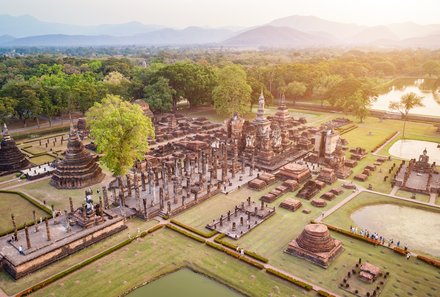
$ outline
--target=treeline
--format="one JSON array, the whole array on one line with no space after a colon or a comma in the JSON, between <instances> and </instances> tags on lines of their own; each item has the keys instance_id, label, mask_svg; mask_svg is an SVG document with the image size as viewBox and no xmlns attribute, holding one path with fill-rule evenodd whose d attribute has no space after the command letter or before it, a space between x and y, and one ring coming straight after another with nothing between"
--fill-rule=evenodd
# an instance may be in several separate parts
<instances>
[{"instance_id":1,"label":"treeline","mask_svg":"<svg viewBox=\"0 0 440 297\"><path fill-rule=\"evenodd\" d=\"M20 119L26 124L27 119L45 117L51 122L53 118L62 114L85 111L107 94L118 95L127 100L142 99L149 103L153 112L167 112L175 109L179 101L185 100L192 106L203 104L212 104L220 114L229 115L236 111L243 113L248 111L257 101L262 90L268 102L285 94L287 100L293 103L299 99L313 99L339 107L357 116L361 120L367 115L369 105L377 94L379 86L394 76L440 76L440 51L397 51L393 52L331 51L317 51L310 53L303 51L244 51L240 52L199 49L182 49L165 51L151 51L142 55L124 57L88 58L76 56L38 55L7 57L0 57L0 123L14 117Z\"/></svg>"}]
</instances>

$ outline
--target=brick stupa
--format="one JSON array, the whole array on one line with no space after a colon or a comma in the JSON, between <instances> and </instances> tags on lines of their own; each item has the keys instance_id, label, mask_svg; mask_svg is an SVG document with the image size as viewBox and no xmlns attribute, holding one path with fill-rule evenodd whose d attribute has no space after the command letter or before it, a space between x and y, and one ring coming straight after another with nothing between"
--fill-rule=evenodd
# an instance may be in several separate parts
<instances>
[{"instance_id":1,"label":"brick stupa","mask_svg":"<svg viewBox=\"0 0 440 297\"><path fill-rule=\"evenodd\" d=\"M329 233L327 226L322 224L310 224L305 226L305 227L301 234L294 240L290 242L286 251L288 253L308 260L324 268L328 267L330 263L337 255L343 251L343 248L341 242L332 238Z\"/></svg>"},{"instance_id":2,"label":"brick stupa","mask_svg":"<svg viewBox=\"0 0 440 297\"><path fill-rule=\"evenodd\" d=\"M15 142L10 136L7 127L4 123L3 136L0 147L0 175L3 174L20 170L29 167L30 163L24 154L20 151Z\"/></svg>"},{"instance_id":3,"label":"brick stupa","mask_svg":"<svg viewBox=\"0 0 440 297\"><path fill-rule=\"evenodd\" d=\"M92 154L86 150L80 140L76 130L71 126L67 148L64 159L56 165L56 169L52 177L51 184L55 187L61 189L77 189L93 185L102 181L105 175L103 173L97 162L97 156Z\"/></svg>"}]
</instances>

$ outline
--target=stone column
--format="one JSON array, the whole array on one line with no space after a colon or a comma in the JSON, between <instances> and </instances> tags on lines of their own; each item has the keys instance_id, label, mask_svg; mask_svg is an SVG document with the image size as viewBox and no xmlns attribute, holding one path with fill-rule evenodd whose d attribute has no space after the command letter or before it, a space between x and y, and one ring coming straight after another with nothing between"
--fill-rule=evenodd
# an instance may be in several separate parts
<instances>
[{"instance_id":1,"label":"stone column","mask_svg":"<svg viewBox=\"0 0 440 297\"><path fill-rule=\"evenodd\" d=\"M128 197L131 197L132 196L131 183L131 179L129 174L126 175L127 185L127 191Z\"/></svg>"},{"instance_id":2,"label":"stone column","mask_svg":"<svg viewBox=\"0 0 440 297\"><path fill-rule=\"evenodd\" d=\"M148 215L147 204L147 200L145 199L141 200L143 201L143 204L144 216L147 220L148 219Z\"/></svg>"},{"instance_id":3,"label":"stone column","mask_svg":"<svg viewBox=\"0 0 440 297\"><path fill-rule=\"evenodd\" d=\"M135 171L133 180L134 186L135 196L137 203L139 212L142 208L142 204L140 195L140 191L138 181L138 175Z\"/></svg>"},{"instance_id":4,"label":"stone column","mask_svg":"<svg viewBox=\"0 0 440 297\"><path fill-rule=\"evenodd\" d=\"M241 170L242 168L241 173L244 174L245 174L245 164L246 166L245 160L245 156L243 153L241 157L242 159L242 166Z\"/></svg>"},{"instance_id":5,"label":"stone column","mask_svg":"<svg viewBox=\"0 0 440 297\"><path fill-rule=\"evenodd\" d=\"M146 191L146 184L145 177L146 179L144 172L141 172L141 177L142 191Z\"/></svg>"},{"instance_id":6,"label":"stone column","mask_svg":"<svg viewBox=\"0 0 440 297\"><path fill-rule=\"evenodd\" d=\"M14 214L11 214L11 218L14 231L14 238L16 242L18 239L17 228L15 220L15 218Z\"/></svg>"},{"instance_id":7,"label":"stone column","mask_svg":"<svg viewBox=\"0 0 440 297\"><path fill-rule=\"evenodd\" d=\"M29 234L29 233L26 223L24 226L25 235L26 239L27 249L30 249L31 248L31 244Z\"/></svg>"},{"instance_id":8,"label":"stone column","mask_svg":"<svg viewBox=\"0 0 440 297\"><path fill-rule=\"evenodd\" d=\"M102 187L103 197L104 205L104 209L108 209L109 207L109 203L107 190L105 186Z\"/></svg>"},{"instance_id":9,"label":"stone column","mask_svg":"<svg viewBox=\"0 0 440 297\"><path fill-rule=\"evenodd\" d=\"M103 216L103 208L104 210L103 205L103 201L101 196L99 196L99 215L102 216Z\"/></svg>"},{"instance_id":10,"label":"stone column","mask_svg":"<svg viewBox=\"0 0 440 297\"><path fill-rule=\"evenodd\" d=\"M38 224L36 215L36 211L34 209L33 212L33 216L34 224L35 232L38 232Z\"/></svg>"},{"instance_id":11,"label":"stone column","mask_svg":"<svg viewBox=\"0 0 440 297\"><path fill-rule=\"evenodd\" d=\"M73 213L74 212L73 203L72 197L69 197L70 212Z\"/></svg>"},{"instance_id":12,"label":"stone column","mask_svg":"<svg viewBox=\"0 0 440 297\"><path fill-rule=\"evenodd\" d=\"M51 241L51 237L50 232L48 220L49 219L45 218L46 232L47 237L47 241ZM85 214L85 211L84 212Z\"/></svg>"}]
</instances>

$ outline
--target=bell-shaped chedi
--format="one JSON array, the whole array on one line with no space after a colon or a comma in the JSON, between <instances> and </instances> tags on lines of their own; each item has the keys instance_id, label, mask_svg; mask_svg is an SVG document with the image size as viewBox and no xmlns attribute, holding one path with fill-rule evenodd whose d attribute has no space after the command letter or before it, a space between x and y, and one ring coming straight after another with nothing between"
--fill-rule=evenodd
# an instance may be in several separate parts
<instances>
[{"instance_id":1,"label":"bell-shaped chedi","mask_svg":"<svg viewBox=\"0 0 440 297\"><path fill-rule=\"evenodd\" d=\"M320 224L308 224L304 229L300 235L288 245L286 252L313 262L314 263L324 268L328 267L330 263L343 249L341 242L332 238L326 225Z\"/></svg>"},{"instance_id":2,"label":"bell-shaped chedi","mask_svg":"<svg viewBox=\"0 0 440 297\"><path fill-rule=\"evenodd\" d=\"M97 155L93 155L85 149L81 141L80 140L76 130L71 126L67 147L64 158L56 165L56 169L52 177L51 184L57 188L62 189L74 189L81 188L93 185L102 181L105 176L97 162Z\"/></svg>"},{"instance_id":3,"label":"bell-shaped chedi","mask_svg":"<svg viewBox=\"0 0 440 297\"><path fill-rule=\"evenodd\" d=\"M29 167L30 163L24 154L20 151L15 142L10 136L7 127L4 123L3 135L2 140L0 146L0 175L9 172L17 171Z\"/></svg>"}]
</instances>

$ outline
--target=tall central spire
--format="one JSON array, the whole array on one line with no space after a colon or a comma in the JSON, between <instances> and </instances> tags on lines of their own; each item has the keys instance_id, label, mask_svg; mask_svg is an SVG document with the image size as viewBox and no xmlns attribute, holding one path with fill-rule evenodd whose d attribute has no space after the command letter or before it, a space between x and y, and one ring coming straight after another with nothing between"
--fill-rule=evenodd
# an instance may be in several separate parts
<instances>
[{"instance_id":1,"label":"tall central spire","mask_svg":"<svg viewBox=\"0 0 440 297\"><path fill-rule=\"evenodd\" d=\"M262 89L258 102L258 108L256 120L259 121L265 120L264 113L264 109L265 99L263 94L263 90Z\"/></svg>"}]
</instances>

